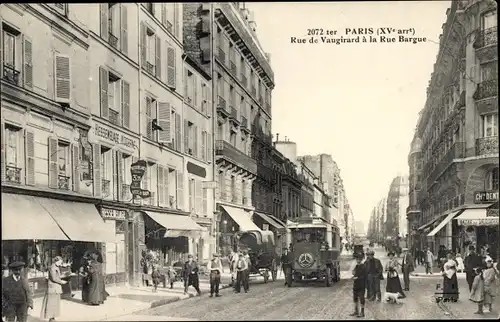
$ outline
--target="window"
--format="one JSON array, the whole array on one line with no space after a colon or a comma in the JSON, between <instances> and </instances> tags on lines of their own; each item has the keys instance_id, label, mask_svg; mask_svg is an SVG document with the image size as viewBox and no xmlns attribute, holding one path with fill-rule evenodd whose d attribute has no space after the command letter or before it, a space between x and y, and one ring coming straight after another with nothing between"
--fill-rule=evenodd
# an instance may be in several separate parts
<instances>
[{"instance_id":1,"label":"window","mask_svg":"<svg viewBox=\"0 0 500 322\"><path fill-rule=\"evenodd\" d=\"M481 65L481 81L484 82L490 80L495 79L499 76L497 75L498 69L498 64L495 60L495 62L492 62Z\"/></svg>"},{"instance_id":2,"label":"window","mask_svg":"<svg viewBox=\"0 0 500 322\"><path fill-rule=\"evenodd\" d=\"M236 203L237 202L238 202L237 198L237 194L236 177L235 176L231 176L231 191L232 197L231 201Z\"/></svg>"},{"instance_id":3,"label":"window","mask_svg":"<svg viewBox=\"0 0 500 322\"><path fill-rule=\"evenodd\" d=\"M156 38L153 32L149 29L147 31L147 58L146 69L149 73L154 74L155 72L156 46Z\"/></svg>"},{"instance_id":4,"label":"window","mask_svg":"<svg viewBox=\"0 0 500 322\"><path fill-rule=\"evenodd\" d=\"M196 194L195 188L196 182L195 184L195 179L191 178L190 180L189 178L189 210L192 212L196 211L195 210L195 192Z\"/></svg>"},{"instance_id":5,"label":"window","mask_svg":"<svg viewBox=\"0 0 500 322\"><path fill-rule=\"evenodd\" d=\"M114 48L125 54L128 54L128 4L124 3L100 3L100 36L105 40Z\"/></svg>"},{"instance_id":6,"label":"window","mask_svg":"<svg viewBox=\"0 0 500 322\"><path fill-rule=\"evenodd\" d=\"M58 139L57 147L58 146L57 150L58 182L58 189L70 190L71 168L71 156L70 147L69 143L59 140Z\"/></svg>"},{"instance_id":7,"label":"window","mask_svg":"<svg viewBox=\"0 0 500 322\"><path fill-rule=\"evenodd\" d=\"M493 137L498 135L498 114L490 114L488 115L483 115L482 117L483 137Z\"/></svg>"},{"instance_id":8,"label":"window","mask_svg":"<svg viewBox=\"0 0 500 322\"><path fill-rule=\"evenodd\" d=\"M131 201L132 197L130 190L130 184L132 180L131 176L130 169L132 163L132 156L122 153L117 153L119 158L121 156L122 160L118 162L117 171L119 171L119 177L121 178L120 182L116 182L122 186L117 190L121 191L121 195L117 199L125 201Z\"/></svg>"},{"instance_id":9,"label":"window","mask_svg":"<svg viewBox=\"0 0 500 322\"><path fill-rule=\"evenodd\" d=\"M178 207L178 205L176 195L179 186L177 182L177 172L175 169L169 168L168 171L168 195L169 193L168 199L168 203L169 207L173 208Z\"/></svg>"},{"instance_id":10,"label":"window","mask_svg":"<svg viewBox=\"0 0 500 322\"><path fill-rule=\"evenodd\" d=\"M490 11L482 15L482 22L481 20L482 29L485 30L497 26L497 15L495 11Z\"/></svg>"},{"instance_id":11,"label":"window","mask_svg":"<svg viewBox=\"0 0 500 322\"><path fill-rule=\"evenodd\" d=\"M225 200L225 175L223 171L220 171L218 174L218 186L217 184L218 189L219 197L221 200Z\"/></svg>"},{"instance_id":12,"label":"window","mask_svg":"<svg viewBox=\"0 0 500 322\"><path fill-rule=\"evenodd\" d=\"M6 181L18 183L21 183L21 174L23 165L23 155L22 134L21 128L16 127L8 125L5 125L5 139L4 137L5 144L5 155L6 161L5 170L6 172L5 177Z\"/></svg>"},{"instance_id":13,"label":"window","mask_svg":"<svg viewBox=\"0 0 500 322\"><path fill-rule=\"evenodd\" d=\"M3 58L4 64L10 67L15 67L16 65L16 40L17 36L11 31L7 30L3 30L3 53L4 57Z\"/></svg>"},{"instance_id":14,"label":"window","mask_svg":"<svg viewBox=\"0 0 500 322\"><path fill-rule=\"evenodd\" d=\"M109 36L108 40L111 46L115 48L119 48L119 41L118 43L121 28L120 23L120 3L108 3L108 20Z\"/></svg>"},{"instance_id":15,"label":"window","mask_svg":"<svg viewBox=\"0 0 500 322\"><path fill-rule=\"evenodd\" d=\"M485 190L494 191L498 191L499 189L499 168L495 168L489 172L488 173L486 177L485 184Z\"/></svg>"},{"instance_id":16,"label":"window","mask_svg":"<svg viewBox=\"0 0 500 322\"><path fill-rule=\"evenodd\" d=\"M124 80L118 75L101 66L100 69L100 97L101 117L107 119L112 123L116 125L121 125L127 128L130 128L130 84Z\"/></svg>"},{"instance_id":17,"label":"window","mask_svg":"<svg viewBox=\"0 0 500 322\"><path fill-rule=\"evenodd\" d=\"M144 6L149 13L154 16L154 3L144 3Z\"/></svg>"},{"instance_id":18,"label":"window","mask_svg":"<svg viewBox=\"0 0 500 322\"><path fill-rule=\"evenodd\" d=\"M172 117L172 110L170 104L165 102L159 102L154 98L150 96L146 96L145 99L146 100L145 105L146 106L144 119L145 123L145 135L148 139L156 141L163 144L171 145L172 141L172 129L171 125Z\"/></svg>"},{"instance_id":19,"label":"window","mask_svg":"<svg viewBox=\"0 0 500 322\"><path fill-rule=\"evenodd\" d=\"M230 141L231 145L234 145L232 146L237 147L237 133L233 131L231 131L230 134Z\"/></svg>"},{"instance_id":20,"label":"window","mask_svg":"<svg viewBox=\"0 0 500 322\"><path fill-rule=\"evenodd\" d=\"M112 155L113 151L109 148L101 145L100 164L100 168L102 181L101 188L102 196L105 198L112 197L113 189L112 190L113 168L112 161L113 157Z\"/></svg>"},{"instance_id":21,"label":"window","mask_svg":"<svg viewBox=\"0 0 500 322\"><path fill-rule=\"evenodd\" d=\"M246 199L246 195L247 185L248 184L246 180L242 180L241 190L242 192L242 198L241 203L244 204L245 204Z\"/></svg>"},{"instance_id":22,"label":"window","mask_svg":"<svg viewBox=\"0 0 500 322\"><path fill-rule=\"evenodd\" d=\"M247 138L243 135L242 134L241 141L241 151L245 153L246 154L248 153L247 144Z\"/></svg>"},{"instance_id":23,"label":"window","mask_svg":"<svg viewBox=\"0 0 500 322\"><path fill-rule=\"evenodd\" d=\"M206 131L202 131L201 134L201 159L205 161L207 161L207 133Z\"/></svg>"},{"instance_id":24,"label":"window","mask_svg":"<svg viewBox=\"0 0 500 322\"><path fill-rule=\"evenodd\" d=\"M2 78L7 81L16 85L21 85L21 73L23 66L23 60L25 69L24 82L25 86L32 87L32 41L25 37L17 30L4 23L2 25L2 55L3 73ZM25 46L23 46L23 39L24 37Z\"/></svg>"},{"instance_id":25,"label":"window","mask_svg":"<svg viewBox=\"0 0 500 322\"><path fill-rule=\"evenodd\" d=\"M193 156L197 157L197 128L192 122L185 120L185 126L184 130L185 140L185 145L186 153Z\"/></svg>"}]
</instances>

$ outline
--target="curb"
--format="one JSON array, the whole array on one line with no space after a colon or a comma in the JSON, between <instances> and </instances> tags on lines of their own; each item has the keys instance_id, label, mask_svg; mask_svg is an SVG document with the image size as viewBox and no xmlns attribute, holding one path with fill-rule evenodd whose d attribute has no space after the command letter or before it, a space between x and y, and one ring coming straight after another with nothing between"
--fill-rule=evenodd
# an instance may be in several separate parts
<instances>
[{"instance_id":1,"label":"curb","mask_svg":"<svg viewBox=\"0 0 500 322\"><path fill-rule=\"evenodd\" d=\"M159 300L156 300L151 303L150 308L154 308L172 303L182 300L188 299L191 298L196 297L196 295L190 293L187 295L179 296L167 298ZM232 285L231 284L227 284L220 287L220 290L226 289L232 287ZM133 311L132 314L134 313Z\"/></svg>"}]
</instances>

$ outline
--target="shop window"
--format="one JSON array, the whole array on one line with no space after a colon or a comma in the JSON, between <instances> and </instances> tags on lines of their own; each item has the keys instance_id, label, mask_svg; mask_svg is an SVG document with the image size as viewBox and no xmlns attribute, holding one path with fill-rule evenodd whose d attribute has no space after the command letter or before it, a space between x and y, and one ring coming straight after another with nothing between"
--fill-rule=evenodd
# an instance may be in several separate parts
<instances>
[{"instance_id":1,"label":"shop window","mask_svg":"<svg viewBox=\"0 0 500 322\"><path fill-rule=\"evenodd\" d=\"M499 168L495 168L489 172L488 173L486 177L485 186L485 190L496 191L500 190L499 189Z\"/></svg>"},{"instance_id":2,"label":"shop window","mask_svg":"<svg viewBox=\"0 0 500 322\"><path fill-rule=\"evenodd\" d=\"M5 124L5 139L6 149L5 153L6 163L5 175L6 181L18 183L21 183L22 172L24 156L24 152L22 140L22 133L21 128Z\"/></svg>"}]
</instances>

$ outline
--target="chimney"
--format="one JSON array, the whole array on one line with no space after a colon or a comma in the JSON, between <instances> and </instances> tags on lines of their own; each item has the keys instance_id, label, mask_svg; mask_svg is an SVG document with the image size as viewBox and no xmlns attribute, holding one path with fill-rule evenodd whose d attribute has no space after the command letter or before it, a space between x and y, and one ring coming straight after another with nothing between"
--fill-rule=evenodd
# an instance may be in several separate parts
<instances>
[{"instance_id":1,"label":"chimney","mask_svg":"<svg viewBox=\"0 0 500 322\"><path fill-rule=\"evenodd\" d=\"M276 133L276 141L279 141L279 133Z\"/></svg>"}]
</instances>

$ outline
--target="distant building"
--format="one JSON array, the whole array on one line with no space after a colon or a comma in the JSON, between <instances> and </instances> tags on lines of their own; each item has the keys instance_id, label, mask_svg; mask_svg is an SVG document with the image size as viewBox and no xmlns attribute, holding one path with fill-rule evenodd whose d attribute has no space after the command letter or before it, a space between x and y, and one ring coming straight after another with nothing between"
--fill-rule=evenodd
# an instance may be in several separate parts
<instances>
[{"instance_id":1,"label":"distant building","mask_svg":"<svg viewBox=\"0 0 500 322\"><path fill-rule=\"evenodd\" d=\"M354 228L356 236L357 235L366 235L366 233L365 226L363 221L356 220L354 223Z\"/></svg>"},{"instance_id":2,"label":"distant building","mask_svg":"<svg viewBox=\"0 0 500 322\"><path fill-rule=\"evenodd\" d=\"M399 176L394 178L390 186L387 201L387 209L385 226L386 230L386 237L396 238L397 236L405 238L408 231L408 226L406 216L406 209L408 206L408 176Z\"/></svg>"}]
</instances>

